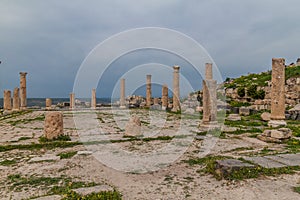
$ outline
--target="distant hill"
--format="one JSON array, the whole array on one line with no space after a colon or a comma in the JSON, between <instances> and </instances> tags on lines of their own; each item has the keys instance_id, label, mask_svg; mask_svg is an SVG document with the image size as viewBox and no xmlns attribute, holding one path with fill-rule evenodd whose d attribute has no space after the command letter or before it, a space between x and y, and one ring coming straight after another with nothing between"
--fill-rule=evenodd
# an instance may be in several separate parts
<instances>
[{"instance_id":1,"label":"distant hill","mask_svg":"<svg viewBox=\"0 0 300 200\"><path fill-rule=\"evenodd\" d=\"M268 81L271 81L271 75L272 71L267 71L269 72L264 72L257 74L252 74L244 75L238 78L227 80L225 81L224 86L226 88L231 88L246 87L250 85L265 86L269 85L268 84ZM300 66L289 66L285 68L285 79L287 80L294 77L300 77Z\"/></svg>"}]
</instances>

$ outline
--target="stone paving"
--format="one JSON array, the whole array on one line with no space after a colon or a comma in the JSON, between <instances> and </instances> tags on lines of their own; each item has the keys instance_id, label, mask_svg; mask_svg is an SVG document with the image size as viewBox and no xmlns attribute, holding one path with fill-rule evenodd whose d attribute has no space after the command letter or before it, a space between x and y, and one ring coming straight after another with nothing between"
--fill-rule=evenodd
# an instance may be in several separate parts
<instances>
[{"instance_id":1,"label":"stone paving","mask_svg":"<svg viewBox=\"0 0 300 200\"><path fill-rule=\"evenodd\" d=\"M244 159L252 162L266 168L277 168L291 166L300 166L300 153L296 153L298 154L281 154L269 156L253 157L244 157Z\"/></svg>"}]
</instances>

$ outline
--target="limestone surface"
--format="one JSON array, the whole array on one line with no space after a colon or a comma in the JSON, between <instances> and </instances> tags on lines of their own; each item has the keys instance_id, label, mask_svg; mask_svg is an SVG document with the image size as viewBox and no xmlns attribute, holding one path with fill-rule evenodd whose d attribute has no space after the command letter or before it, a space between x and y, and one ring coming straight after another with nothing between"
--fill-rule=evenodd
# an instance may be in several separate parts
<instances>
[{"instance_id":1,"label":"limestone surface","mask_svg":"<svg viewBox=\"0 0 300 200\"><path fill-rule=\"evenodd\" d=\"M141 124L140 120L137 116L133 116L126 125L125 130L124 136L130 136L132 137L141 136Z\"/></svg>"},{"instance_id":2,"label":"limestone surface","mask_svg":"<svg viewBox=\"0 0 300 200\"><path fill-rule=\"evenodd\" d=\"M45 119L44 130L44 134L46 138L51 140L56 138L61 135L63 135L63 114L60 112L54 111L56 112L50 112L46 113Z\"/></svg>"}]
</instances>

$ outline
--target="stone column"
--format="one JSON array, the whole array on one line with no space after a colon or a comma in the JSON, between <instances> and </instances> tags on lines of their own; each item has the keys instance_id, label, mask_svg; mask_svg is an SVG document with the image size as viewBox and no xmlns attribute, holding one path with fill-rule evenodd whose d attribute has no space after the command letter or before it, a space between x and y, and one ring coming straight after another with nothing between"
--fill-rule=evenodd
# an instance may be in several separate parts
<instances>
[{"instance_id":1,"label":"stone column","mask_svg":"<svg viewBox=\"0 0 300 200\"><path fill-rule=\"evenodd\" d=\"M172 111L175 112L180 111L180 97L179 80L179 71L180 67L178 66L173 66L174 71L173 74L173 106Z\"/></svg>"},{"instance_id":2,"label":"stone column","mask_svg":"<svg viewBox=\"0 0 300 200\"><path fill-rule=\"evenodd\" d=\"M92 94L91 103L91 107L92 109L96 109L96 89L92 89Z\"/></svg>"},{"instance_id":3,"label":"stone column","mask_svg":"<svg viewBox=\"0 0 300 200\"><path fill-rule=\"evenodd\" d=\"M3 108L5 112L10 111L12 110L11 99L11 91L9 90L4 90L3 101Z\"/></svg>"},{"instance_id":4,"label":"stone column","mask_svg":"<svg viewBox=\"0 0 300 200\"><path fill-rule=\"evenodd\" d=\"M47 112L45 116L44 130L44 134L47 139L51 140L56 138L63 134L63 114L60 112Z\"/></svg>"},{"instance_id":5,"label":"stone column","mask_svg":"<svg viewBox=\"0 0 300 200\"><path fill-rule=\"evenodd\" d=\"M213 125L217 124L217 81L213 79L212 68L212 64L210 63L206 63L205 80L203 80L203 113L202 124L205 125Z\"/></svg>"},{"instance_id":6,"label":"stone column","mask_svg":"<svg viewBox=\"0 0 300 200\"><path fill-rule=\"evenodd\" d=\"M147 75L146 78L146 106L149 107L151 106L151 98L152 94L151 89L151 75Z\"/></svg>"},{"instance_id":7,"label":"stone column","mask_svg":"<svg viewBox=\"0 0 300 200\"><path fill-rule=\"evenodd\" d=\"M154 106L155 105L159 105L159 98L154 98L153 101Z\"/></svg>"},{"instance_id":8,"label":"stone column","mask_svg":"<svg viewBox=\"0 0 300 200\"><path fill-rule=\"evenodd\" d=\"M68 108L73 109L75 108L75 93L70 93L70 107Z\"/></svg>"},{"instance_id":9,"label":"stone column","mask_svg":"<svg viewBox=\"0 0 300 200\"><path fill-rule=\"evenodd\" d=\"M47 97L45 101L46 103L46 110L50 110L52 106L52 99L48 98Z\"/></svg>"},{"instance_id":10,"label":"stone column","mask_svg":"<svg viewBox=\"0 0 300 200\"><path fill-rule=\"evenodd\" d=\"M212 67L212 63L206 63L205 66L205 78L206 80L210 80L213 79Z\"/></svg>"},{"instance_id":11,"label":"stone column","mask_svg":"<svg viewBox=\"0 0 300 200\"><path fill-rule=\"evenodd\" d=\"M126 108L125 103L125 80L124 78L120 80L120 108Z\"/></svg>"},{"instance_id":12,"label":"stone column","mask_svg":"<svg viewBox=\"0 0 300 200\"><path fill-rule=\"evenodd\" d=\"M15 89L14 87L13 98L13 111L19 111L20 109L20 100L19 93L19 89L17 86Z\"/></svg>"},{"instance_id":13,"label":"stone column","mask_svg":"<svg viewBox=\"0 0 300 200\"><path fill-rule=\"evenodd\" d=\"M163 85L162 90L162 97L161 102L162 100L162 110L166 110L168 106L168 89L167 85Z\"/></svg>"},{"instance_id":14,"label":"stone column","mask_svg":"<svg viewBox=\"0 0 300 200\"><path fill-rule=\"evenodd\" d=\"M27 93L26 88L27 90L26 85L26 78L27 72L20 72L20 105L21 109L26 109L27 105Z\"/></svg>"},{"instance_id":15,"label":"stone column","mask_svg":"<svg viewBox=\"0 0 300 200\"><path fill-rule=\"evenodd\" d=\"M271 121L269 122L269 126L286 125L286 122L282 120L286 119L285 118L285 59L281 58L273 58L272 61L272 77L271 98ZM275 120L276 122L272 121Z\"/></svg>"}]
</instances>

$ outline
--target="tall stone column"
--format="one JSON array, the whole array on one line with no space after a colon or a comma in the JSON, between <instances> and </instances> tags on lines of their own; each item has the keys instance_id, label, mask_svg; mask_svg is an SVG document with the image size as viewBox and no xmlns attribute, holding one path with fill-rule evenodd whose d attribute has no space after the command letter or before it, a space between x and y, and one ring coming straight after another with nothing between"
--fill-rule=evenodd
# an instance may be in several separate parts
<instances>
[{"instance_id":1,"label":"tall stone column","mask_svg":"<svg viewBox=\"0 0 300 200\"><path fill-rule=\"evenodd\" d=\"M162 104L162 110L166 110L168 106L168 87L167 85L163 85L162 90L162 100L161 98Z\"/></svg>"},{"instance_id":2,"label":"tall stone column","mask_svg":"<svg viewBox=\"0 0 300 200\"><path fill-rule=\"evenodd\" d=\"M70 93L70 107L68 108L73 109L75 108L75 93Z\"/></svg>"},{"instance_id":3,"label":"tall stone column","mask_svg":"<svg viewBox=\"0 0 300 200\"><path fill-rule=\"evenodd\" d=\"M11 99L11 91L9 90L4 90L3 101L3 108L5 112L10 111L12 110Z\"/></svg>"},{"instance_id":4,"label":"tall stone column","mask_svg":"<svg viewBox=\"0 0 300 200\"><path fill-rule=\"evenodd\" d=\"M202 124L205 125L213 125L217 124L217 81L213 79L212 68L212 64L210 63L206 63L205 80L203 80L203 113Z\"/></svg>"},{"instance_id":5,"label":"tall stone column","mask_svg":"<svg viewBox=\"0 0 300 200\"><path fill-rule=\"evenodd\" d=\"M152 94L151 87L151 75L147 75L146 78L146 106L149 107L151 106L151 98Z\"/></svg>"},{"instance_id":6,"label":"tall stone column","mask_svg":"<svg viewBox=\"0 0 300 200\"><path fill-rule=\"evenodd\" d=\"M20 109L20 100L19 93L19 89L17 86L15 89L14 87L13 98L13 111L19 111Z\"/></svg>"},{"instance_id":7,"label":"tall stone column","mask_svg":"<svg viewBox=\"0 0 300 200\"><path fill-rule=\"evenodd\" d=\"M125 80L124 78L120 80L120 108L126 108L125 103Z\"/></svg>"},{"instance_id":8,"label":"tall stone column","mask_svg":"<svg viewBox=\"0 0 300 200\"><path fill-rule=\"evenodd\" d=\"M92 109L96 109L96 89L92 89L92 94L91 103L91 107Z\"/></svg>"},{"instance_id":9,"label":"tall stone column","mask_svg":"<svg viewBox=\"0 0 300 200\"><path fill-rule=\"evenodd\" d=\"M26 84L26 78L27 72L20 72L20 105L21 109L26 109L27 105L27 93L26 89L27 91Z\"/></svg>"},{"instance_id":10,"label":"tall stone column","mask_svg":"<svg viewBox=\"0 0 300 200\"><path fill-rule=\"evenodd\" d=\"M269 122L269 126L286 125L286 122L282 120L286 119L285 118L285 59L283 58L273 58L272 61L272 78L271 83L272 81L271 94L271 121Z\"/></svg>"},{"instance_id":11,"label":"tall stone column","mask_svg":"<svg viewBox=\"0 0 300 200\"><path fill-rule=\"evenodd\" d=\"M175 112L180 111L180 97L179 80L179 71L180 67L178 66L173 66L174 71L173 72L173 106L172 111Z\"/></svg>"},{"instance_id":12,"label":"tall stone column","mask_svg":"<svg viewBox=\"0 0 300 200\"><path fill-rule=\"evenodd\" d=\"M46 98L45 102L46 106L46 110L50 110L52 107L52 99L48 98Z\"/></svg>"}]
</instances>

